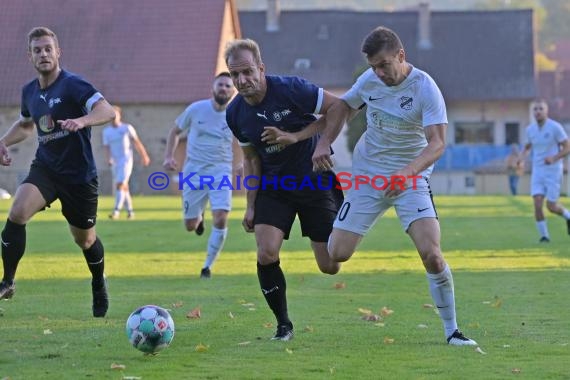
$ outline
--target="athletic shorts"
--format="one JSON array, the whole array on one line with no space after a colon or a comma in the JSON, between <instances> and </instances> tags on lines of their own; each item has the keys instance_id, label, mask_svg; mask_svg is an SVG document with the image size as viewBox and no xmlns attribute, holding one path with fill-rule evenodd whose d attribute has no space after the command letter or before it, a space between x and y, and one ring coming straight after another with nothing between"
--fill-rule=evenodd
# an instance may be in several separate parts
<instances>
[{"instance_id":1,"label":"athletic shorts","mask_svg":"<svg viewBox=\"0 0 570 380\"><path fill-rule=\"evenodd\" d=\"M82 229L88 229L94 227L96 223L97 210L98 204L98 181L97 177L93 178L90 182L79 184L70 184L62 183L60 179L54 176L41 167L32 164L28 176L24 179L23 183L29 183L35 185L39 190L46 202L46 207L49 207L56 199L60 200L62 208L62 214L70 225Z\"/></svg>"},{"instance_id":2,"label":"athletic shorts","mask_svg":"<svg viewBox=\"0 0 570 380\"><path fill-rule=\"evenodd\" d=\"M133 169L133 162L132 158L127 160L121 160L114 163L113 168L113 176L114 184L121 183L128 183Z\"/></svg>"},{"instance_id":3,"label":"athletic shorts","mask_svg":"<svg viewBox=\"0 0 570 380\"><path fill-rule=\"evenodd\" d=\"M358 189L352 187L350 188L334 222L334 228L345 230L361 235L365 235L374 225L379 217L383 215L390 207L394 206L402 227L407 232L411 224L416 220L423 218L437 218L437 214L428 181L423 177L417 180L415 188L409 188L396 197L388 198L384 196L385 191L376 189L369 185L360 185Z\"/></svg>"},{"instance_id":4,"label":"athletic shorts","mask_svg":"<svg viewBox=\"0 0 570 380\"><path fill-rule=\"evenodd\" d=\"M531 179L531 196L539 195L543 195L548 201L553 202L557 202L560 196L561 183L562 179L562 171L557 171L551 170L547 172L537 170L532 172Z\"/></svg>"},{"instance_id":5,"label":"athletic shorts","mask_svg":"<svg viewBox=\"0 0 570 380\"><path fill-rule=\"evenodd\" d=\"M225 174L218 174L214 176L215 180L211 185L200 183L200 177L197 173L191 180L192 186L183 183L182 202L183 200L183 215L184 219L194 219L203 213L209 199L211 210L222 210L231 211L232 189L227 184L225 185L221 182L223 178L231 178L231 171ZM189 172L185 170L185 177Z\"/></svg>"},{"instance_id":6,"label":"athletic shorts","mask_svg":"<svg viewBox=\"0 0 570 380\"><path fill-rule=\"evenodd\" d=\"M313 187L304 187L300 189L286 190L281 188L273 189L268 188L258 190L255 202L254 224L264 224L276 227L284 232L284 239L288 239L292 225L297 215L301 225L302 236L308 236L313 242L327 242L332 229L333 222L340 206L343 201L343 192L334 186L328 186L330 178L335 186L337 182L333 172L321 174L324 180L319 188L316 178L312 178Z\"/></svg>"}]
</instances>

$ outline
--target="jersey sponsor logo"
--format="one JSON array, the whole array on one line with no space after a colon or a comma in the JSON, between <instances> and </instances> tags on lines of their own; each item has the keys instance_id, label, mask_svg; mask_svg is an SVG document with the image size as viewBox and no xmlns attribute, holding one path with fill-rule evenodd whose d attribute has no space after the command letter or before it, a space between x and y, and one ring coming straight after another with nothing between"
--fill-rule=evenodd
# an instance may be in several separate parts
<instances>
[{"instance_id":1,"label":"jersey sponsor logo","mask_svg":"<svg viewBox=\"0 0 570 380\"><path fill-rule=\"evenodd\" d=\"M47 98L47 94L41 94L39 97L45 102L47 103L46 96Z\"/></svg>"},{"instance_id":2,"label":"jersey sponsor logo","mask_svg":"<svg viewBox=\"0 0 570 380\"><path fill-rule=\"evenodd\" d=\"M266 153L276 153L282 151L285 147L284 145L280 144L272 144L274 145L269 145L266 147L265 148Z\"/></svg>"},{"instance_id":3,"label":"jersey sponsor logo","mask_svg":"<svg viewBox=\"0 0 570 380\"><path fill-rule=\"evenodd\" d=\"M265 115L266 111L264 109L263 114L259 113L256 113L257 116L261 118L265 118L263 119L268 120L268 118L266 114Z\"/></svg>"},{"instance_id":4,"label":"jersey sponsor logo","mask_svg":"<svg viewBox=\"0 0 570 380\"><path fill-rule=\"evenodd\" d=\"M405 110L411 110L413 105L413 98L404 96L400 98L400 107Z\"/></svg>"},{"instance_id":5,"label":"jersey sponsor logo","mask_svg":"<svg viewBox=\"0 0 570 380\"><path fill-rule=\"evenodd\" d=\"M54 108L52 107L56 104L59 104L63 101L59 98L50 98L49 102L48 103L49 108Z\"/></svg>"}]
</instances>

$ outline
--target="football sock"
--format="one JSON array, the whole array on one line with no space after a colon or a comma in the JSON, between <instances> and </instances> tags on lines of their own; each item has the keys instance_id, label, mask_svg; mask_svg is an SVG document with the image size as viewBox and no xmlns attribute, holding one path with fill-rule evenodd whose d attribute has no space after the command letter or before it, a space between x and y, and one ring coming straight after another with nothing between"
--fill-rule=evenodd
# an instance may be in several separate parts
<instances>
[{"instance_id":1,"label":"football sock","mask_svg":"<svg viewBox=\"0 0 570 380\"><path fill-rule=\"evenodd\" d=\"M445 268L441 273L435 274L427 273L430 291L431 294L443 323L446 336L446 338L453 334L454 331L458 328L457 326L455 310L454 289L453 279L450 269L447 264Z\"/></svg>"},{"instance_id":2,"label":"football sock","mask_svg":"<svg viewBox=\"0 0 570 380\"><path fill-rule=\"evenodd\" d=\"M260 286L267 303L274 314L277 320L278 325L290 325L291 323L288 316L286 296L286 283L284 275L280 267L280 261L278 260L277 262L266 265L257 264L257 272Z\"/></svg>"},{"instance_id":3,"label":"football sock","mask_svg":"<svg viewBox=\"0 0 570 380\"><path fill-rule=\"evenodd\" d=\"M96 237L96 240L90 248L83 250L83 253L90 271L92 275L92 287L95 289L100 289L104 284L104 248L102 243L98 237Z\"/></svg>"},{"instance_id":4,"label":"football sock","mask_svg":"<svg viewBox=\"0 0 570 380\"><path fill-rule=\"evenodd\" d=\"M115 203L114 210L116 211L120 211L122 207L125 200L125 192L122 190L116 190L115 195Z\"/></svg>"},{"instance_id":5,"label":"football sock","mask_svg":"<svg viewBox=\"0 0 570 380\"><path fill-rule=\"evenodd\" d=\"M132 213L133 211L131 193L130 195L130 191L125 191L124 193L125 207L129 213Z\"/></svg>"},{"instance_id":6,"label":"football sock","mask_svg":"<svg viewBox=\"0 0 570 380\"><path fill-rule=\"evenodd\" d=\"M220 229L213 227L208 241L207 256L204 265L205 268L210 268L213 264L217 258L223 247L227 234L227 228Z\"/></svg>"},{"instance_id":7,"label":"football sock","mask_svg":"<svg viewBox=\"0 0 570 380\"><path fill-rule=\"evenodd\" d=\"M26 230L25 225L22 225L14 223L8 219L1 233L2 257L4 271L3 280L10 283L14 281L15 276L18 264L24 253L26 244Z\"/></svg>"},{"instance_id":8,"label":"football sock","mask_svg":"<svg viewBox=\"0 0 570 380\"><path fill-rule=\"evenodd\" d=\"M562 216L567 220L570 220L570 211L566 210L568 209L563 208L563 212Z\"/></svg>"},{"instance_id":9,"label":"football sock","mask_svg":"<svg viewBox=\"0 0 570 380\"><path fill-rule=\"evenodd\" d=\"M543 221L538 221L536 222L536 226L541 237L545 237L549 238L549 234L546 220L541 220Z\"/></svg>"}]
</instances>

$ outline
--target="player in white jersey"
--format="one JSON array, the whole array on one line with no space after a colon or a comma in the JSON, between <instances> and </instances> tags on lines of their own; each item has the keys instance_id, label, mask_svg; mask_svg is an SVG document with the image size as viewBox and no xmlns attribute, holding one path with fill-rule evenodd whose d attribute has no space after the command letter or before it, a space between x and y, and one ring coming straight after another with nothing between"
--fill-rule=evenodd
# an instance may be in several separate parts
<instances>
[{"instance_id":1,"label":"player in white jersey","mask_svg":"<svg viewBox=\"0 0 570 380\"><path fill-rule=\"evenodd\" d=\"M563 163L562 159L570 153L570 144L566 133L561 125L548 117L548 106L545 100L534 101L532 106L535 123L530 124L526 131L527 141L523 154L523 158L532 150L531 195L534 201L534 212L536 223L540 236L540 242L549 242L550 238L543 210L544 201L546 197L546 206L550 212L564 217L566 221L568 234L570 234L570 212L558 202L563 174Z\"/></svg>"},{"instance_id":2,"label":"player in white jersey","mask_svg":"<svg viewBox=\"0 0 570 380\"><path fill-rule=\"evenodd\" d=\"M179 135L187 132L187 155L183 173L188 182L183 184L183 200L185 228L189 231L194 231L200 236L204 231L204 211L209 198L213 219L213 227L208 242L207 255L201 273L201 278L211 278L211 267L221 251L227 235L227 220L231 205L232 191L231 187L233 154L232 149L233 134L228 127L226 120L226 108L235 91L231 78L227 72L222 72L214 79L212 97L192 103L176 120L175 125L170 131L167 140L164 165L165 169L174 170L178 168L173 154L179 142Z\"/></svg>"},{"instance_id":3,"label":"player in white jersey","mask_svg":"<svg viewBox=\"0 0 570 380\"><path fill-rule=\"evenodd\" d=\"M476 342L464 336L458 328L456 320L453 278L451 272L441 253L440 242L440 229L428 182L434 163L444 152L447 121L445 103L440 91L431 77L406 61L403 46L398 36L388 28L378 26L364 39L362 50L371 68L360 76L352 88L337 101L326 114L326 124L313 157L314 170L330 170L332 166L330 146L338 135L350 114L367 105L367 129L356 145L353 157L353 178L360 176L359 184L353 183L337 216L328 244L329 256L339 262L347 261L353 254L362 238L385 211L394 206L402 226L414 243L425 267L431 293L443 322L447 342L452 345L476 345ZM294 136L287 135L272 128L266 128L266 141L277 143L290 143L306 137L302 131ZM374 182L372 178L386 178L386 183Z\"/></svg>"},{"instance_id":4,"label":"player in white jersey","mask_svg":"<svg viewBox=\"0 0 570 380\"><path fill-rule=\"evenodd\" d=\"M120 107L114 106L116 116L112 124L104 128L103 133L103 143L106 159L108 163L112 168L113 174L113 181L115 188L115 196L114 211L108 216L112 219L118 219L120 215L120 210L125 207L128 214L128 219L134 219L134 214L132 200L129 188L129 181L133 168L133 145L137 152L141 158L141 164L147 167L150 163L150 159L144 146L138 136L136 131L133 126L122 121L122 111Z\"/></svg>"}]
</instances>

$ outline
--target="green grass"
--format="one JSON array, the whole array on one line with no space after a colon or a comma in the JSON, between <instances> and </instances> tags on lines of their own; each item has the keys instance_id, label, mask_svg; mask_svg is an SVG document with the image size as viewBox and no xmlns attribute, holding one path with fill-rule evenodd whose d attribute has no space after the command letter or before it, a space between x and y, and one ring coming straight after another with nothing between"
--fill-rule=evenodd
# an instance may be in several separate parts
<instances>
[{"instance_id":1,"label":"green grass","mask_svg":"<svg viewBox=\"0 0 570 380\"><path fill-rule=\"evenodd\" d=\"M243 199L236 198L226 247L213 269L213 277L209 282L197 278L205 256L206 238L184 232L177 197L136 197L137 221L107 221L112 199L102 198L97 231L105 246L111 305L107 319L91 318L89 276L82 254L73 242L57 205L37 215L28 226L28 247L18 271L18 288L14 299L0 302L0 378L23 379L206 379L565 379L570 378L570 324L568 316L568 292L570 288L570 255L564 221L549 216L552 243L539 246L530 197L437 197L444 253L454 273L459 327L480 343L483 354L472 349L446 346L440 320L431 308L423 307L431 302L423 269L411 242L401 229L393 211L388 213L365 238L358 251L336 277L319 273L306 239L301 238L296 224L291 240L285 243L280 257L287 280L290 315L295 324L296 338L288 343L268 341L275 329L274 319L261 294L256 275L255 244L253 235L244 233L240 225L244 204ZM152 303L169 308L177 326L172 346L155 356L145 356L130 346L124 331L125 319L136 307ZM384 306L394 311L379 323L362 320L361 308L378 314ZM186 319L186 314L198 306L201 310L201 319ZM0 209L5 217L10 204L3 200ZM110 369L113 363L126 366L124 370Z\"/></svg>"}]
</instances>

